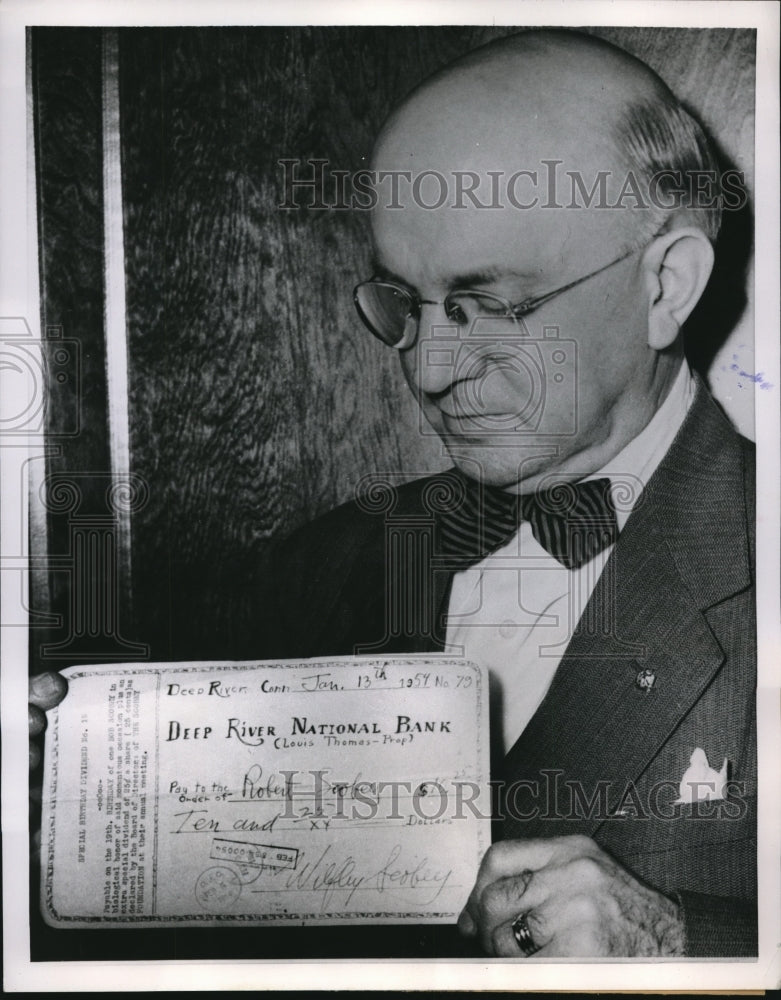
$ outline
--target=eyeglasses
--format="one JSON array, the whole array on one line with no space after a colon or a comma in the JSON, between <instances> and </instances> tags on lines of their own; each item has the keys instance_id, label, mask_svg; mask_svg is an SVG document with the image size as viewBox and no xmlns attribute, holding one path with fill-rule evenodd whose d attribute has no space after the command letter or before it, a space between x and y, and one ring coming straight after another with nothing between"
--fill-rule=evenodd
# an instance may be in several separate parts
<instances>
[{"instance_id":1,"label":"eyeglasses","mask_svg":"<svg viewBox=\"0 0 781 1000\"><path fill-rule=\"evenodd\" d=\"M353 296L356 309L367 329L386 345L401 350L412 347L417 339L422 304L443 305L448 319L459 327L470 326L475 320L492 319L507 319L522 325L522 318L543 304L606 270L647 246L650 241L630 250L594 271L552 291L513 304L504 297L487 292L471 290L454 290L442 301L420 299L414 291L402 285L374 277L355 286Z\"/></svg>"}]
</instances>

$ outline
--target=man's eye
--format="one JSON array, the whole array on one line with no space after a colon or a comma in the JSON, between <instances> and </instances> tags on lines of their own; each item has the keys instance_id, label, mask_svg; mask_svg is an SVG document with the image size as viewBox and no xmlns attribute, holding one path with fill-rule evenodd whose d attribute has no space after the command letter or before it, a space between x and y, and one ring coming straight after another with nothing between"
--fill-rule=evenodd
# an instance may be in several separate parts
<instances>
[{"instance_id":1,"label":"man's eye","mask_svg":"<svg viewBox=\"0 0 781 1000\"><path fill-rule=\"evenodd\" d=\"M460 325L467 323L469 319L465 310L461 304L457 303L449 303L446 312L448 319Z\"/></svg>"},{"instance_id":2,"label":"man's eye","mask_svg":"<svg viewBox=\"0 0 781 1000\"><path fill-rule=\"evenodd\" d=\"M481 315L498 317L507 315L507 308L505 304L488 298L479 298L477 301L478 308Z\"/></svg>"}]
</instances>

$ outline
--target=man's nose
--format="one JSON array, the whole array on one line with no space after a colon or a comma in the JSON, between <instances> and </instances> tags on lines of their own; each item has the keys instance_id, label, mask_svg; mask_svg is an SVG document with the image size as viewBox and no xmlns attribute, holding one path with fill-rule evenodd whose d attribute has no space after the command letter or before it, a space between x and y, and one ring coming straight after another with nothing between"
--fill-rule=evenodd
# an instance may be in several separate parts
<instances>
[{"instance_id":1,"label":"man's nose","mask_svg":"<svg viewBox=\"0 0 781 1000\"><path fill-rule=\"evenodd\" d=\"M416 358L416 379L419 389L430 395L440 395L448 390L456 378L459 352L462 345L459 326L446 316L443 304L430 304L422 305L419 321L418 334L415 346Z\"/></svg>"}]
</instances>

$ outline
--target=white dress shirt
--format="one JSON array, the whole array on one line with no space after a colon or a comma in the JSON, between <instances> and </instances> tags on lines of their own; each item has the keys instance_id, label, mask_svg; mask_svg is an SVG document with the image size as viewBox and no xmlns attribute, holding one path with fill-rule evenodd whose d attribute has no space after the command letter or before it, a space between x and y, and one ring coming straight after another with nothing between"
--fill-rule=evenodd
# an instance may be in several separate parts
<instances>
[{"instance_id":1,"label":"white dress shirt","mask_svg":"<svg viewBox=\"0 0 781 1000\"><path fill-rule=\"evenodd\" d=\"M492 746L503 754L514 744L544 698L569 641L610 554L612 545L575 571L566 569L535 540L528 522L523 521L517 534L502 548L469 569L454 575L448 611L447 652L484 664L489 671ZM694 398L694 383L685 361L666 399L642 432L600 470L584 478L610 477L619 531L623 528L640 493L670 447Z\"/></svg>"}]
</instances>

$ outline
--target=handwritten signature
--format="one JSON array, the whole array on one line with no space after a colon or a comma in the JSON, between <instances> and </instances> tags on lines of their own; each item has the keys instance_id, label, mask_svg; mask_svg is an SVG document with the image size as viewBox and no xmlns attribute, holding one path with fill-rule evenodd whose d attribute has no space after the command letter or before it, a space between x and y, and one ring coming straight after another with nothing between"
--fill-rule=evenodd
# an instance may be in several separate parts
<instances>
[{"instance_id":1,"label":"handwritten signature","mask_svg":"<svg viewBox=\"0 0 781 1000\"><path fill-rule=\"evenodd\" d=\"M362 871L354 857L350 854L340 858L334 852L331 845L327 845L313 862L306 861L293 873L279 869L269 869L265 872L274 879L283 878L286 888L298 891L312 891L322 893L322 910L330 908L337 892L346 892L343 905L348 906L358 890L369 890L380 893L401 889L408 890L430 890L429 894L418 900L418 905L429 905L441 894L452 875L452 869L439 869L425 856L416 862L408 862L402 859L402 846L396 843L390 851L386 859L379 868Z\"/></svg>"}]
</instances>

